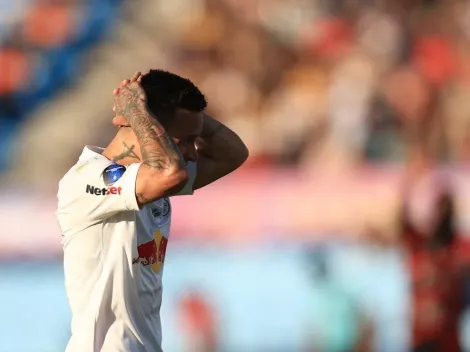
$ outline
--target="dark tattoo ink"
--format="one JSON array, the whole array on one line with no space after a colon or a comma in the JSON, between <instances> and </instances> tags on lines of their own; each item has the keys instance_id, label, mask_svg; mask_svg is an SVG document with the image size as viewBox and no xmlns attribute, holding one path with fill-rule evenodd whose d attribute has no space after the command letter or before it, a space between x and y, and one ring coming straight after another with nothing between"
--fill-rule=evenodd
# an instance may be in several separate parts
<instances>
[{"instance_id":1,"label":"dark tattoo ink","mask_svg":"<svg viewBox=\"0 0 470 352\"><path fill-rule=\"evenodd\" d=\"M142 155L142 162L150 167L154 169L161 169L184 168L185 163L178 146L177 146L172 137L167 134L162 126L155 117L152 116L147 107L145 101L141 98L146 95L142 88L137 83L123 88L115 102L116 110L117 114L125 117L130 124L139 141Z\"/></svg>"},{"instance_id":2,"label":"dark tattoo ink","mask_svg":"<svg viewBox=\"0 0 470 352\"><path fill-rule=\"evenodd\" d=\"M130 146L130 148L124 141L123 143L123 149L122 153L118 154L119 155L114 156L112 160L116 162L125 158L128 157L135 159L140 160L140 159L134 151L135 145Z\"/></svg>"}]
</instances>

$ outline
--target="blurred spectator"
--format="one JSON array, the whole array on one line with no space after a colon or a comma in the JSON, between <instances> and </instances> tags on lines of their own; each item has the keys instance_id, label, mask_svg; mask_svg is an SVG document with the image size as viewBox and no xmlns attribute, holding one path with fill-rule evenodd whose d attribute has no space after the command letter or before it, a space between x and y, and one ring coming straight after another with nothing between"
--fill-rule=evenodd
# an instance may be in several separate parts
<instances>
[{"instance_id":1,"label":"blurred spectator","mask_svg":"<svg viewBox=\"0 0 470 352\"><path fill-rule=\"evenodd\" d=\"M459 249L461 245L455 225L455 201L454 196L449 189L445 188L438 191L438 195L428 216L430 226L424 227L416 227L410 215L410 209L406 205L402 211L402 229L403 239L408 255L408 263L411 277L412 313L412 339L413 351L442 351L457 352L463 350L459 338L459 328L464 309L464 286L461 257L459 259Z\"/></svg>"},{"instance_id":2,"label":"blurred spectator","mask_svg":"<svg viewBox=\"0 0 470 352\"><path fill-rule=\"evenodd\" d=\"M329 351L333 352L350 351L361 351L366 352L371 351L371 327L368 320L362 313L358 303L349 293L334 280L331 274L331 264L325 248L316 248L308 254L307 261L307 265L312 282L312 299L314 310L311 314L312 318L311 323L306 334L308 343L308 351Z\"/></svg>"},{"instance_id":3,"label":"blurred spectator","mask_svg":"<svg viewBox=\"0 0 470 352\"><path fill-rule=\"evenodd\" d=\"M25 41L31 46L44 48L60 46L70 40L73 34L73 31L77 24L75 22L77 9L68 1L64 2L48 1L38 1L30 7L23 24L22 35Z\"/></svg>"},{"instance_id":4,"label":"blurred spectator","mask_svg":"<svg viewBox=\"0 0 470 352\"><path fill-rule=\"evenodd\" d=\"M207 295L203 295L196 291L187 291L179 302L178 312L181 324L182 339L185 346L184 351L199 352L213 352L220 351L218 344L218 336L217 323L213 306L207 299Z\"/></svg>"},{"instance_id":5,"label":"blurred spectator","mask_svg":"<svg viewBox=\"0 0 470 352\"><path fill-rule=\"evenodd\" d=\"M333 165L343 167L353 167L370 162L405 161L412 153L424 153L436 160L466 161L469 157L468 118L470 111L466 98L470 91L469 6L464 1L301 1L263 1L195 0L189 3L180 1L158 4L158 21L143 13L146 23L161 22L166 34L155 39L167 43L163 55L171 65L171 69L189 77L200 84L208 96L210 112L237 130L250 147L252 165L271 163L311 167ZM111 16L108 5L76 0L65 1L37 0L30 5L19 28L21 35L14 38L27 46L45 49L64 45L74 40L75 36L93 37L86 28L103 28L92 21L102 22L105 13ZM41 90L53 92L73 75L77 53L66 51L53 52L47 58L40 75L30 72L24 75L43 78L56 72L53 66L59 65L60 69ZM155 37L154 30L142 28L143 36ZM20 88L4 82L4 89L16 91ZM2 106L8 106L9 97L2 99ZM51 96L38 93L40 100ZM70 64L57 63L57 58Z\"/></svg>"},{"instance_id":6,"label":"blurred spectator","mask_svg":"<svg viewBox=\"0 0 470 352\"><path fill-rule=\"evenodd\" d=\"M30 74L30 66L27 55L20 49L13 47L5 47L0 50L0 67L2 67L2 74L0 77L0 95L3 96L11 95L13 93L22 89L26 83Z\"/></svg>"},{"instance_id":7,"label":"blurred spectator","mask_svg":"<svg viewBox=\"0 0 470 352\"><path fill-rule=\"evenodd\" d=\"M2 75L0 75L0 118L5 117L13 122L21 113L20 102L17 101L14 96L15 93L22 90L26 87L31 71L32 65L27 54L18 48L12 46L8 47L0 48L0 66L2 69Z\"/></svg>"}]
</instances>

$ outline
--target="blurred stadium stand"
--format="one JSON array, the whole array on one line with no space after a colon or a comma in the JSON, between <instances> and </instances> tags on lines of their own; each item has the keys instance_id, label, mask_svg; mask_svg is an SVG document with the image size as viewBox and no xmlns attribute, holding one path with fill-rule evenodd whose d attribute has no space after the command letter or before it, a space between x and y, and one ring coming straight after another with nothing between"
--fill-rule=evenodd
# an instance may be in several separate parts
<instances>
[{"instance_id":1,"label":"blurred stadium stand","mask_svg":"<svg viewBox=\"0 0 470 352\"><path fill-rule=\"evenodd\" d=\"M469 159L468 119L469 29L465 17L469 10L464 2L441 3L400 1L371 2L374 6L366 6L360 1L351 6L343 2L301 1L288 2L272 1L234 2L229 0L173 1L169 4L147 0L140 0L120 11L119 1L36 1L24 8L4 38L0 60L8 73L0 81L2 134L19 127L13 160L3 160L4 169L8 166L13 179L43 186L49 179L52 185L72 162L77 151L75 146L90 140L103 144L113 132L109 124L111 99L109 93L126 72L161 67L176 71L197 81L209 97L211 112L237 130L248 143L251 151L250 165L291 165L301 169L357 167L363 164L401 162L413 158L412 164L428 164L434 160L462 163ZM31 148L42 153L41 161L30 153ZM67 138L71 129L76 133L78 140ZM107 33L113 33L106 42L100 41ZM1 140L8 147L10 137ZM50 148L63 150L60 156ZM46 146L44 137L53 138Z\"/></svg>"},{"instance_id":2,"label":"blurred stadium stand","mask_svg":"<svg viewBox=\"0 0 470 352\"><path fill-rule=\"evenodd\" d=\"M5 1L1 9L2 27L0 43L0 65L2 69L0 80L0 133L2 150L11 150L12 137L23 122L46 101L78 79L83 71L84 65L84 57L88 50L101 40L115 24L121 1L111 0L97 1L85 0L83 1L20 1L9 4ZM9 153L1 153L0 166L5 169L11 161L8 157Z\"/></svg>"}]
</instances>

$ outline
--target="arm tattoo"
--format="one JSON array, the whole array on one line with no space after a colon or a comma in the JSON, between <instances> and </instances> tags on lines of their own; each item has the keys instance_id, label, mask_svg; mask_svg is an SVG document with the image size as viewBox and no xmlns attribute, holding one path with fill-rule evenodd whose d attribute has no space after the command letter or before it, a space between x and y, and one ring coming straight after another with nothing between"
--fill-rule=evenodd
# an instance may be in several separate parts
<instances>
[{"instance_id":1,"label":"arm tattoo","mask_svg":"<svg viewBox=\"0 0 470 352\"><path fill-rule=\"evenodd\" d=\"M155 169L170 169L176 166L183 168L184 166L184 161L179 149L171 137L166 133L157 120L149 116L150 117L139 119L134 119L134 125L131 124L140 143L143 163Z\"/></svg>"},{"instance_id":2,"label":"arm tattoo","mask_svg":"<svg viewBox=\"0 0 470 352\"><path fill-rule=\"evenodd\" d=\"M142 162L150 167L154 169L161 169L184 168L185 164L179 148L171 137L166 132L162 125L158 121L148 110L146 104L140 97L145 94L143 90L139 85L126 87L122 92L122 96L115 102L117 114L125 117L129 122L140 144L142 155Z\"/></svg>"},{"instance_id":3,"label":"arm tattoo","mask_svg":"<svg viewBox=\"0 0 470 352\"><path fill-rule=\"evenodd\" d=\"M112 160L116 162L125 158L128 157L135 159L140 160L140 159L134 151L135 145L130 146L130 148L124 141L123 144L123 149L122 153L119 154L114 156Z\"/></svg>"}]
</instances>

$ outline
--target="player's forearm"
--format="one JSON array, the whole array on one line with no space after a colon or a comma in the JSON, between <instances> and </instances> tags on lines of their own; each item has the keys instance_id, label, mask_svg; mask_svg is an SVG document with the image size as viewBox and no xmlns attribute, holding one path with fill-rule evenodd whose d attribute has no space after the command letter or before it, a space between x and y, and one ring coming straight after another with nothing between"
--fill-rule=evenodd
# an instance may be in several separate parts
<instances>
[{"instance_id":1,"label":"player's forearm","mask_svg":"<svg viewBox=\"0 0 470 352\"><path fill-rule=\"evenodd\" d=\"M166 170L170 172L184 169L184 160L178 147L170 136L166 132L164 128L151 113L140 95L138 88L134 87L123 91L123 102L117 105L117 113L126 118L134 132L140 144L143 164L147 165L151 168L157 170Z\"/></svg>"},{"instance_id":2,"label":"player's forearm","mask_svg":"<svg viewBox=\"0 0 470 352\"><path fill-rule=\"evenodd\" d=\"M248 158L248 150L246 146L236 133L226 126L208 115L204 114L204 123L203 130L197 143L198 147L198 153L214 160L226 162L231 165L234 169L240 166Z\"/></svg>"},{"instance_id":3,"label":"player's forearm","mask_svg":"<svg viewBox=\"0 0 470 352\"><path fill-rule=\"evenodd\" d=\"M166 132L164 128L149 112L135 114L129 121L130 124L139 142L141 150L143 163L154 169L173 170L184 169L185 163L178 147L171 137Z\"/></svg>"}]
</instances>

